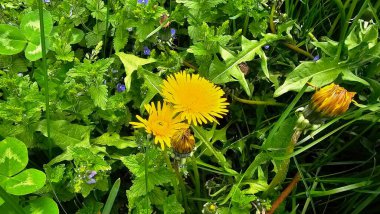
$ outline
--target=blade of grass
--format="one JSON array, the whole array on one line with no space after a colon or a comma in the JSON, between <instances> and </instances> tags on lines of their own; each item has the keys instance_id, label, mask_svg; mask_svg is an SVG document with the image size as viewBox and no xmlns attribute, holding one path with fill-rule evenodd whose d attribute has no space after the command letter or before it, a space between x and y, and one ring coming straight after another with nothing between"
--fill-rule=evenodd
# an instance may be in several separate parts
<instances>
[{"instance_id":1,"label":"blade of grass","mask_svg":"<svg viewBox=\"0 0 380 214\"><path fill-rule=\"evenodd\" d=\"M102 212L102 214L109 214L111 210L114 203L116 197L118 193L120 185L120 178L118 178L113 185L109 195L105 204L104 208Z\"/></svg>"}]
</instances>

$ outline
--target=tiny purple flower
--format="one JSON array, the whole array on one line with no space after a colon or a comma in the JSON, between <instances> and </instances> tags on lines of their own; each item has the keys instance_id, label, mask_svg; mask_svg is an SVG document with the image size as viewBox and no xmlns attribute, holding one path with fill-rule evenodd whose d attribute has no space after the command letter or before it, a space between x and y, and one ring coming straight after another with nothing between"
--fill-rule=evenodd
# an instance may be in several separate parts
<instances>
[{"instance_id":1,"label":"tiny purple flower","mask_svg":"<svg viewBox=\"0 0 380 214\"><path fill-rule=\"evenodd\" d=\"M45 3L50 3L50 0L44 0Z\"/></svg>"},{"instance_id":2,"label":"tiny purple flower","mask_svg":"<svg viewBox=\"0 0 380 214\"><path fill-rule=\"evenodd\" d=\"M317 54L313 59L313 61L318 61L320 58L319 54L318 56Z\"/></svg>"},{"instance_id":3,"label":"tiny purple flower","mask_svg":"<svg viewBox=\"0 0 380 214\"><path fill-rule=\"evenodd\" d=\"M86 182L88 183L86 184L95 184L96 182L97 181L93 178L92 178Z\"/></svg>"},{"instance_id":4,"label":"tiny purple flower","mask_svg":"<svg viewBox=\"0 0 380 214\"><path fill-rule=\"evenodd\" d=\"M93 170L93 172L92 170L88 176L89 179L92 179L97 173L97 172Z\"/></svg>"},{"instance_id":5,"label":"tiny purple flower","mask_svg":"<svg viewBox=\"0 0 380 214\"><path fill-rule=\"evenodd\" d=\"M147 5L149 1L150 0L137 0L137 3L142 4L143 4Z\"/></svg>"},{"instance_id":6,"label":"tiny purple flower","mask_svg":"<svg viewBox=\"0 0 380 214\"><path fill-rule=\"evenodd\" d=\"M118 83L116 87L117 87L117 91L120 92L122 92L126 90L126 86L124 84Z\"/></svg>"},{"instance_id":7,"label":"tiny purple flower","mask_svg":"<svg viewBox=\"0 0 380 214\"><path fill-rule=\"evenodd\" d=\"M172 37L175 37L176 31L176 29L172 28L171 27L170 32Z\"/></svg>"},{"instance_id":8,"label":"tiny purple flower","mask_svg":"<svg viewBox=\"0 0 380 214\"><path fill-rule=\"evenodd\" d=\"M269 45L265 45L264 48L266 50L267 50L271 47Z\"/></svg>"},{"instance_id":9,"label":"tiny purple flower","mask_svg":"<svg viewBox=\"0 0 380 214\"><path fill-rule=\"evenodd\" d=\"M143 49L143 54L147 56L149 56L151 52L151 50L146 46L144 46Z\"/></svg>"}]
</instances>

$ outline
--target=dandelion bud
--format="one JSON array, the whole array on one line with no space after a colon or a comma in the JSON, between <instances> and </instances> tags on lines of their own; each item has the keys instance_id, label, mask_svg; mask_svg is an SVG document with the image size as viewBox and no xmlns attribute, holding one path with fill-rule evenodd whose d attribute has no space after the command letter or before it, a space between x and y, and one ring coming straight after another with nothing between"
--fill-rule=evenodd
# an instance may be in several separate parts
<instances>
[{"instance_id":1,"label":"dandelion bud","mask_svg":"<svg viewBox=\"0 0 380 214\"><path fill-rule=\"evenodd\" d=\"M307 119L312 123L319 123L327 118L335 117L340 115L346 112L356 93L354 92L349 92L344 88L333 83L316 91L314 95L312 96L310 104L307 106L303 112L303 116Z\"/></svg>"},{"instance_id":2,"label":"dandelion bud","mask_svg":"<svg viewBox=\"0 0 380 214\"><path fill-rule=\"evenodd\" d=\"M174 152L178 157L183 158L189 156L190 154L193 150L195 146L195 140L193 135L191 134L190 129L186 128L184 128L179 130L172 136L171 142Z\"/></svg>"}]
</instances>

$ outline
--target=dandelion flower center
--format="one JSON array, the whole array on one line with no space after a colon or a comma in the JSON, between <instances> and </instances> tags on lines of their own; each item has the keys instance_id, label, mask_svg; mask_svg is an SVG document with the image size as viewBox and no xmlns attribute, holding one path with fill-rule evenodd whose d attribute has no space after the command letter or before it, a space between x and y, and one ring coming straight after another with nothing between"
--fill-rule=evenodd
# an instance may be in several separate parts
<instances>
[{"instance_id":1,"label":"dandelion flower center","mask_svg":"<svg viewBox=\"0 0 380 214\"><path fill-rule=\"evenodd\" d=\"M223 99L224 94L223 90L219 87L210 82L204 78L196 74L188 74L184 72L180 72L166 78L168 79L164 81L162 88L162 94L166 101L172 103L176 112L180 114L180 117L195 125L211 122L217 122L216 118L221 118L229 111L225 108L229 105L224 97Z\"/></svg>"},{"instance_id":2,"label":"dandelion flower center","mask_svg":"<svg viewBox=\"0 0 380 214\"><path fill-rule=\"evenodd\" d=\"M135 128L144 128L147 133L153 134L155 138L154 140L156 144L160 143L163 150L166 146L171 147L171 139L174 134L179 130L188 127L188 124L182 123L182 119L176 116L176 114L171 106L164 102L161 106L161 102L157 102L157 109L153 102L149 105L145 105L145 109L146 109L149 115L147 120L137 115L136 117L141 122L130 122Z\"/></svg>"}]
</instances>

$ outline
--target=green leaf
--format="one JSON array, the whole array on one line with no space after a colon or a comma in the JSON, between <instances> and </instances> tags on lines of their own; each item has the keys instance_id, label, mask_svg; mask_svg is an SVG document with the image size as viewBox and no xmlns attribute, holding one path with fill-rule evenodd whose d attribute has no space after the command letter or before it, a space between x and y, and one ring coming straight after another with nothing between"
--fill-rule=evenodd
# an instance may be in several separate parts
<instances>
[{"instance_id":1,"label":"green leaf","mask_svg":"<svg viewBox=\"0 0 380 214\"><path fill-rule=\"evenodd\" d=\"M51 138L61 149L66 150L68 146L73 145L89 145L90 132L92 127L88 126L84 126L76 124L72 124L65 120L59 120L55 121L51 121L50 124ZM40 122L38 129L44 136L47 136L47 132L46 119Z\"/></svg>"},{"instance_id":2,"label":"green leaf","mask_svg":"<svg viewBox=\"0 0 380 214\"><path fill-rule=\"evenodd\" d=\"M106 203L102 212L102 214L108 214L110 213L116 197L119 190L120 184L120 178L118 178L113 185L108 197Z\"/></svg>"},{"instance_id":3,"label":"green leaf","mask_svg":"<svg viewBox=\"0 0 380 214\"><path fill-rule=\"evenodd\" d=\"M122 138L120 138L119 134L115 133L111 133L107 132L92 141L96 144L110 146L114 146L119 149L132 148L136 148L137 146L134 137Z\"/></svg>"},{"instance_id":4,"label":"green leaf","mask_svg":"<svg viewBox=\"0 0 380 214\"><path fill-rule=\"evenodd\" d=\"M177 214L184 213L185 211L181 204L178 202L175 195L170 195L170 196L166 198L163 206L164 208L164 213L167 214Z\"/></svg>"},{"instance_id":5,"label":"green leaf","mask_svg":"<svg viewBox=\"0 0 380 214\"><path fill-rule=\"evenodd\" d=\"M143 76L144 80L143 88L144 87L145 87L147 91L143 93L144 99L140 106L140 111L141 115L143 113L145 109L144 105L150 102L156 94L160 93L161 90L160 87L161 86L163 81L158 75L159 74L155 74L144 69L139 69L138 72Z\"/></svg>"},{"instance_id":6,"label":"green leaf","mask_svg":"<svg viewBox=\"0 0 380 214\"><path fill-rule=\"evenodd\" d=\"M24 143L16 138L10 137L0 142L0 174L3 176L12 176L25 168L28 162L28 156L27 149Z\"/></svg>"},{"instance_id":7,"label":"green leaf","mask_svg":"<svg viewBox=\"0 0 380 214\"><path fill-rule=\"evenodd\" d=\"M25 50L25 56L28 60L33 61L35 61L42 58L42 47L40 42L36 44L32 42L29 42Z\"/></svg>"},{"instance_id":8,"label":"green leaf","mask_svg":"<svg viewBox=\"0 0 380 214\"><path fill-rule=\"evenodd\" d=\"M74 44L78 43L83 40L84 36L84 32L81 30L76 28L72 28L71 31L69 42L69 44Z\"/></svg>"},{"instance_id":9,"label":"green leaf","mask_svg":"<svg viewBox=\"0 0 380 214\"><path fill-rule=\"evenodd\" d=\"M226 83L232 81L231 77L239 81L248 96L251 96L251 92L245 79L244 74L240 70L238 66L240 63L253 60L256 54L263 58L265 65L262 64L262 67L265 73L267 71L266 64L266 59L265 54L261 53L262 51L262 47L266 44L277 40L282 38L278 36L273 34L265 34L263 39L259 41L254 40L250 41L243 36L242 39L242 51L235 56L223 48L220 48L220 52L223 58L226 62L226 66L222 69L220 69L220 66L214 67L210 66L210 72L209 79L213 82L217 84ZM269 72L268 77L269 79Z\"/></svg>"},{"instance_id":10,"label":"green leaf","mask_svg":"<svg viewBox=\"0 0 380 214\"><path fill-rule=\"evenodd\" d=\"M115 52L118 52L123 49L126 44L127 44L128 40L129 34L128 30L127 30L121 26L119 26L115 31L115 35L113 40L113 44Z\"/></svg>"},{"instance_id":11,"label":"green leaf","mask_svg":"<svg viewBox=\"0 0 380 214\"><path fill-rule=\"evenodd\" d=\"M4 184L5 190L9 193L15 195L24 195L32 193L38 190L44 186L45 184L46 179L46 175L41 171L34 169L26 169L20 173L8 179Z\"/></svg>"},{"instance_id":12,"label":"green leaf","mask_svg":"<svg viewBox=\"0 0 380 214\"><path fill-rule=\"evenodd\" d=\"M52 199L48 197L42 197L28 202L30 203L24 209L26 213L37 214L59 214L59 209L55 201Z\"/></svg>"},{"instance_id":13,"label":"green leaf","mask_svg":"<svg viewBox=\"0 0 380 214\"><path fill-rule=\"evenodd\" d=\"M23 51L27 42L24 36L20 30L16 27L4 24L0 24L0 55L13 55Z\"/></svg>"},{"instance_id":14,"label":"green leaf","mask_svg":"<svg viewBox=\"0 0 380 214\"><path fill-rule=\"evenodd\" d=\"M39 12L40 11L37 10L29 12L22 17L20 27L24 34L27 38L30 41L35 39L36 38L40 38L40 27ZM53 20L51 15L49 11L45 10L43 12L44 32L46 37L49 35L53 28Z\"/></svg>"},{"instance_id":15,"label":"green leaf","mask_svg":"<svg viewBox=\"0 0 380 214\"><path fill-rule=\"evenodd\" d=\"M98 86L90 86L89 90L88 91L91 97L94 102L95 106L99 107L103 110L107 109L106 108L107 101L108 97L108 93L107 86L105 85L102 85Z\"/></svg>"},{"instance_id":16,"label":"green leaf","mask_svg":"<svg viewBox=\"0 0 380 214\"><path fill-rule=\"evenodd\" d=\"M345 71L349 71L349 65L345 63L340 63L332 58L326 58L321 59L316 62L303 62L298 66L290 73L288 75L283 85L282 85L275 91L274 96L277 97L289 91L299 91L307 82L311 78L310 84L316 87L321 87L330 83L334 81L341 73ZM310 88L306 91L311 91L312 89Z\"/></svg>"},{"instance_id":17,"label":"green leaf","mask_svg":"<svg viewBox=\"0 0 380 214\"><path fill-rule=\"evenodd\" d=\"M342 72L342 79L347 81L356 82L360 83L364 85L369 86L369 83L365 80L357 76L350 71L348 70L346 70Z\"/></svg>"},{"instance_id":18,"label":"green leaf","mask_svg":"<svg viewBox=\"0 0 380 214\"><path fill-rule=\"evenodd\" d=\"M132 54L126 54L122 52L119 52L115 54L119 57L123 64L125 68L126 74L126 76L124 80L125 82L126 90L128 93L129 89L130 91L132 74L136 69L137 71L138 67L144 65L155 62L156 60L152 58L146 59L138 57Z\"/></svg>"}]
</instances>

